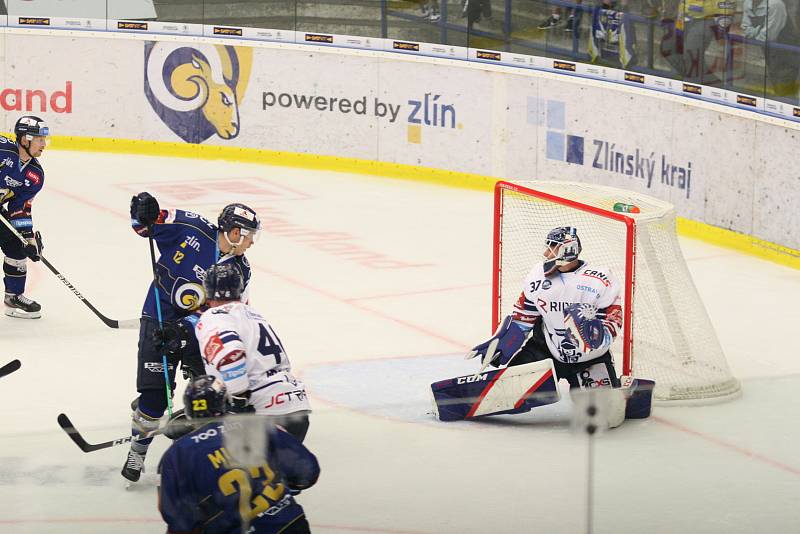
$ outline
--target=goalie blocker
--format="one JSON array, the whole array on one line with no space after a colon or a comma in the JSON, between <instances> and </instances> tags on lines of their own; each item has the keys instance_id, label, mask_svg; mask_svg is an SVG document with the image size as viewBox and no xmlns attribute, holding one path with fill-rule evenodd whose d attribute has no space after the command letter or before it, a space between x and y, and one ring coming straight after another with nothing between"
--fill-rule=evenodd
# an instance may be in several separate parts
<instances>
[{"instance_id":1,"label":"goalie blocker","mask_svg":"<svg viewBox=\"0 0 800 534\"><path fill-rule=\"evenodd\" d=\"M434 382L431 386L434 414L440 421L456 421L492 415L514 414L527 412L536 407L555 403L560 400L557 377L551 360L544 360ZM621 409L616 424L609 422L611 427L618 426L625 419L640 419L650 416L654 381L624 376L620 379L623 387L609 391L621 395L625 401L618 405Z\"/></svg>"}]
</instances>

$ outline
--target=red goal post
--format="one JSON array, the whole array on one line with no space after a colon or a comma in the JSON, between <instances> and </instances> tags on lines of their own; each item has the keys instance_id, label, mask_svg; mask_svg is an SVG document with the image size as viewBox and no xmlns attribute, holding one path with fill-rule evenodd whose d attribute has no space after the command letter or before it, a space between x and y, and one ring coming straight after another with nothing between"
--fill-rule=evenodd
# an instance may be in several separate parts
<instances>
[{"instance_id":1,"label":"red goal post","mask_svg":"<svg viewBox=\"0 0 800 534\"><path fill-rule=\"evenodd\" d=\"M550 229L562 226L576 226L583 246L581 257L592 264L609 268L622 285L623 328L611 349L617 360L619 372L656 380L654 398L658 401L708 402L731 397L739 392L739 382L732 377L708 316L693 283L678 243L675 227L675 210L671 204L631 191L589 184L566 182L500 182L495 185L494 212L492 330L509 314L521 291L525 277L534 265L543 261L544 239ZM624 213L613 210L616 203L624 207L636 206L635 213Z\"/></svg>"},{"instance_id":2,"label":"red goal post","mask_svg":"<svg viewBox=\"0 0 800 534\"><path fill-rule=\"evenodd\" d=\"M510 190L573 209L616 220L625 225L625 263L623 306L623 320L622 345L623 355L622 372L627 375L631 374L632 341L632 303L633 291L626 288L632 288L635 281L635 220L621 213L609 212L597 207L521 186L510 182L500 181L495 185L493 259L493 293L492 332L496 329L505 314L501 314L503 271L502 261L503 195ZM544 250L544 233L536 236L531 236L531 245L534 249L538 247L540 251ZM565 222L554 226L573 226L573 224ZM514 289L521 292L521 280Z\"/></svg>"}]
</instances>

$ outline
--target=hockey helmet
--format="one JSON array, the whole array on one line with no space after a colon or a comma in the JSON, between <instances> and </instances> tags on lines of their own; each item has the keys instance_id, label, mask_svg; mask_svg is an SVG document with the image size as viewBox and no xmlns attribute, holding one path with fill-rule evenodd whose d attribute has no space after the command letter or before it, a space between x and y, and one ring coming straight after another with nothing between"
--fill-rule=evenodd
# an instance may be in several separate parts
<instances>
[{"instance_id":1,"label":"hockey helmet","mask_svg":"<svg viewBox=\"0 0 800 534\"><path fill-rule=\"evenodd\" d=\"M246 235L253 234L254 240L258 232L261 228L261 224L255 211L246 205L239 203L233 203L224 207L218 218L218 228L222 231L226 233L230 231L234 228L240 228L242 235Z\"/></svg>"},{"instance_id":2,"label":"hockey helmet","mask_svg":"<svg viewBox=\"0 0 800 534\"><path fill-rule=\"evenodd\" d=\"M226 395L226 387L223 381L217 377L209 375L203 375L197 377L187 386L183 396L185 414L188 419L215 417L224 415L228 410L228 405Z\"/></svg>"},{"instance_id":3,"label":"hockey helmet","mask_svg":"<svg viewBox=\"0 0 800 534\"><path fill-rule=\"evenodd\" d=\"M49 128L41 118L34 116L22 116L15 122L14 131L18 142L22 136L49 136Z\"/></svg>"},{"instance_id":4,"label":"hockey helmet","mask_svg":"<svg viewBox=\"0 0 800 534\"><path fill-rule=\"evenodd\" d=\"M240 268L232 262L225 262L227 263L214 264L206 270L203 284L207 301L213 300L226 301L235 301L240 299L244 289L244 284Z\"/></svg>"},{"instance_id":5,"label":"hockey helmet","mask_svg":"<svg viewBox=\"0 0 800 534\"><path fill-rule=\"evenodd\" d=\"M577 229L573 227L559 227L550 231L547 235L545 241L545 259L544 270L546 275L551 273L557 267L565 265L577 260L582 249L580 239L577 234Z\"/></svg>"}]
</instances>

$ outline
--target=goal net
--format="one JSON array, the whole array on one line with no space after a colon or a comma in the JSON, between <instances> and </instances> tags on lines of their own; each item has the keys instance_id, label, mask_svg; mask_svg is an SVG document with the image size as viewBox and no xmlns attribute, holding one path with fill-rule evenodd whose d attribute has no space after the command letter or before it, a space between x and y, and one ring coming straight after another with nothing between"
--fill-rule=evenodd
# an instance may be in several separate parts
<instances>
[{"instance_id":1,"label":"goal net","mask_svg":"<svg viewBox=\"0 0 800 534\"><path fill-rule=\"evenodd\" d=\"M609 266L622 285L623 331L618 335L612 350L621 373L656 380L654 399L658 401L709 402L728 398L739 393L740 383L731 375L723 352L687 267L677 240L674 208L671 204L637 193L603 186L565 182L498 182L495 189L493 304L493 328L510 312L520 294L525 277L534 265L543 261L544 239L549 230L562 226L576 227L583 247L581 257L594 264ZM638 213L620 211L631 207Z\"/></svg>"}]
</instances>

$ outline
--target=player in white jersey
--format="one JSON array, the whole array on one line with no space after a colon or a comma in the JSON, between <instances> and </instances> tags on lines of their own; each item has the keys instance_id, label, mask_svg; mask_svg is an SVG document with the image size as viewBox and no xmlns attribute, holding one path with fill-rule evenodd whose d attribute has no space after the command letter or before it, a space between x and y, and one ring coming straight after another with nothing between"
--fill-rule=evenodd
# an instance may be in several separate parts
<instances>
[{"instance_id":1,"label":"player in white jersey","mask_svg":"<svg viewBox=\"0 0 800 534\"><path fill-rule=\"evenodd\" d=\"M581 245L575 227L558 227L547 234L543 263L534 267L526 278L523 290L511 314L505 318L490 339L474 347L467 357L481 356L482 369L476 374L437 381L431 384L435 415L444 422L494 415L523 413L559 400L558 379L568 380L571 391L601 388L608 390L599 396L601 409L592 410L592 433L598 423L607 428L619 426L624 420L645 418L650 416L653 381L629 376L618 378L610 348L622 324L619 284L608 266L590 264L580 259ZM490 365L497 369L484 371ZM582 399L596 398L584 395Z\"/></svg>"},{"instance_id":2,"label":"player in white jersey","mask_svg":"<svg viewBox=\"0 0 800 534\"><path fill-rule=\"evenodd\" d=\"M223 380L231 397L232 405L241 411L252 411L259 415L274 416L275 423L283 427L297 439L303 441L309 426L308 416L310 407L304 385L292 375L290 362L280 340L268 322L250 306L240 301L243 283L239 270L227 264L215 264L205 272L204 285L209 307L201 316L196 326L196 334L205 363L207 373Z\"/></svg>"},{"instance_id":3,"label":"player in white jersey","mask_svg":"<svg viewBox=\"0 0 800 534\"><path fill-rule=\"evenodd\" d=\"M601 265L594 266L580 259L581 245L576 228L560 226L547 234L543 263L534 267L525 279L524 287L511 315L506 318L491 339L475 347L469 355L473 357L480 355L496 367L520 365L549 358L553 360L558 377L567 380L572 388L619 387L612 354L609 350L622 324L619 284L609 267ZM498 340L494 354L487 354L487 350L494 340Z\"/></svg>"}]
</instances>

